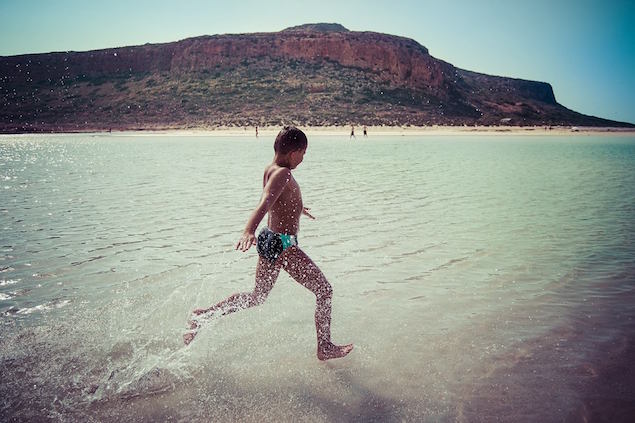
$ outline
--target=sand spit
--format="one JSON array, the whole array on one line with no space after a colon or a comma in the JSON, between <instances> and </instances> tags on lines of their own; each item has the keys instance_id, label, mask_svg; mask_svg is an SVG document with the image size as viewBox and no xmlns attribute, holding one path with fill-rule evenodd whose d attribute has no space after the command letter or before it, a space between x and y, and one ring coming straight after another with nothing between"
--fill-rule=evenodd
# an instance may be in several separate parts
<instances>
[{"instance_id":1,"label":"sand spit","mask_svg":"<svg viewBox=\"0 0 635 423\"><path fill-rule=\"evenodd\" d=\"M538 127L490 126L428 126L424 127L408 126L368 126L367 131L369 139L375 136L455 136L478 135L508 135L529 136L536 135L540 136L591 135L635 136L635 129L627 128L601 127L552 127L542 126ZM100 131L76 132L84 134L119 136L141 136L145 135L158 136L252 136L256 136L256 127L221 127L205 127L184 129L180 128L163 128L104 132ZM313 127L312 126L298 126L310 136L342 136L350 138L351 126L331 126ZM281 127L258 127L258 137L275 137ZM363 126L355 126L355 138L363 139Z\"/></svg>"}]
</instances>

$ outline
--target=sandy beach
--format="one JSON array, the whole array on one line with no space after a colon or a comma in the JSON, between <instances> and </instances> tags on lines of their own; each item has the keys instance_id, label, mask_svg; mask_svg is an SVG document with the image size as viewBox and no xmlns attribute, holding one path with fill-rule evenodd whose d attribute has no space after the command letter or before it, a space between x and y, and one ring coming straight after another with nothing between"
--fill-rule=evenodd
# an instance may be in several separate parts
<instances>
[{"instance_id":1,"label":"sandy beach","mask_svg":"<svg viewBox=\"0 0 635 423\"><path fill-rule=\"evenodd\" d=\"M380 136L466 136L470 135L487 136L581 136L635 136L635 128L597 127L572 127L556 126L552 127L540 126L523 127L517 126L428 126L424 127L412 126L367 126L367 133L369 138ZM180 135L189 136L241 136L255 136L255 127L234 127L221 126L217 127L202 127L185 129L179 128L156 128L133 130L115 130L111 132L95 131L73 132L84 134L106 134L114 136L142 136L146 135L157 136L163 135L168 136ZM351 126L303 126L298 126L309 136L331 136L350 137ZM281 127L277 126L258 127L258 137L275 137ZM363 139L363 126L355 126L355 138Z\"/></svg>"}]
</instances>

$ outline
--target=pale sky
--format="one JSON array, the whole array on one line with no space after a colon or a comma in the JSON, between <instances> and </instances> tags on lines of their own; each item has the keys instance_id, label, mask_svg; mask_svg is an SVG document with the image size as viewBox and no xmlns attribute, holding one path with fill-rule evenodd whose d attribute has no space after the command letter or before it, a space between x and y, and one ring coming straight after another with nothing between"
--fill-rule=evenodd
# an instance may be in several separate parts
<instances>
[{"instance_id":1,"label":"pale sky","mask_svg":"<svg viewBox=\"0 0 635 423\"><path fill-rule=\"evenodd\" d=\"M217 1L190 0L172 1L125 0L100 1L78 0L0 0L0 52L1 56L58 51L78 51L150 43L169 42L195 36L230 33L272 32L300 24L320 22L339 23L351 30L380 32L412 38L429 49L431 55L463 69L490 74L548 82L552 85L558 102L574 111L635 124L635 1L553 0L516 1L512 0L436 0L348 1L344 0L296 1L269 0Z\"/></svg>"}]
</instances>

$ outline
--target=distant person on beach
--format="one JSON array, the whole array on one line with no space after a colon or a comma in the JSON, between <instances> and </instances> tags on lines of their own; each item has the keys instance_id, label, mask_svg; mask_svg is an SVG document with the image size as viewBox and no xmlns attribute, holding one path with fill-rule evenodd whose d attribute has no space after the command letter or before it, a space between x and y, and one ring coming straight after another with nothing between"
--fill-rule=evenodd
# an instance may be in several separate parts
<instances>
[{"instance_id":1,"label":"distant person on beach","mask_svg":"<svg viewBox=\"0 0 635 423\"><path fill-rule=\"evenodd\" d=\"M367 128L364 124L363 129L363 136L366 137L367 137Z\"/></svg>"},{"instance_id":2,"label":"distant person on beach","mask_svg":"<svg viewBox=\"0 0 635 423\"><path fill-rule=\"evenodd\" d=\"M228 314L243 309L263 304L276 281L281 269L285 270L292 278L316 295L315 325L317 334L317 358L323 360L344 357L354 348L352 344L339 346L332 343L330 331L332 287L316 264L298 246L298 233L301 214L313 219L308 208L304 207L299 185L291 173L302 161L308 144L306 136L302 131L294 127L284 127L275 139L273 162L265 168L263 179L263 191L259 204L251 214L241 237L236 245L236 249L245 252L254 244L260 256L256 268L255 287L252 292L237 293L211 307L196 309L189 323L191 328L184 336L184 341L187 346L194 338L201 324L204 319ZM255 231L266 214L268 214L267 227L263 228L256 238Z\"/></svg>"},{"instance_id":3,"label":"distant person on beach","mask_svg":"<svg viewBox=\"0 0 635 423\"><path fill-rule=\"evenodd\" d=\"M356 137L354 133L354 126L351 126L351 131L349 139L353 138L357 138Z\"/></svg>"},{"instance_id":4,"label":"distant person on beach","mask_svg":"<svg viewBox=\"0 0 635 423\"><path fill-rule=\"evenodd\" d=\"M258 130L258 126L255 127L255 133L257 139L259 135Z\"/></svg>"}]
</instances>

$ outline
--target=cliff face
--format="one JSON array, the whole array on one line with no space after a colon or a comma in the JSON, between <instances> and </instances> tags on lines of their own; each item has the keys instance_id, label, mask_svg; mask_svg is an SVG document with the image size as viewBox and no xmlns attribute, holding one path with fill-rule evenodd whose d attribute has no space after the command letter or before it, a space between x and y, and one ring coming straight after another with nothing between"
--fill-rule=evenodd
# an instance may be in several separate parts
<instances>
[{"instance_id":1,"label":"cliff face","mask_svg":"<svg viewBox=\"0 0 635 423\"><path fill-rule=\"evenodd\" d=\"M425 48L411 40L374 33L333 32L321 33L294 31L285 31L275 34L258 34L247 36L225 36L196 38L184 42L183 51L176 53L172 62L172 69L180 71L196 71L221 65L236 65L245 59L257 59L263 57L285 60L294 60L312 64L319 64L325 61L331 61L345 67L352 67L373 73L385 80L404 85L440 88L447 77L443 74L451 71L452 67L431 57Z\"/></svg>"},{"instance_id":2,"label":"cliff face","mask_svg":"<svg viewBox=\"0 0 635 423\"><path fill-rule=\"evenodd\" d=\"M411 40L375 33L333 32L326 33L295 30L288 30L278 33L239 35L204 36L162 45L150 45L85 52L5 57L0 63L1 74L17 78L28 75L34 80L108 76L153 72L199 72L224 67L236 66L246 59L257 59L265 57L283 60L296 60L308 63L335 62L345 67L354 67L375 73L396 83L417 86L428 85L439 89L445 78L442 71L452 72L453 67L431 57L425 48Z\"/></svg>"},{"instance_id":3,"label":"cliff face","mask_svg":"<svg viewBox=\"0 0 635 423\"><path fill-rule=\"evenodd\" d=\"M72 52L0 57L0 132L65 130L130 129L227 125L259 125L289 122L318 125L354 123L361 124L498 124L502 122L519 125L593 125L614 126L618 123L578 114L563 107L556 102L551 86L545 83L490 76L458 69L429 55L428 50L411 39L370 32L352 32L336 24L318 24L291 28L277 33L204 36L172 43L118 48L85 52Z\"/></svg>"}]
</instances>

